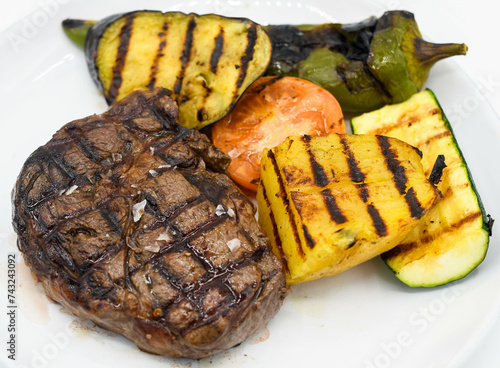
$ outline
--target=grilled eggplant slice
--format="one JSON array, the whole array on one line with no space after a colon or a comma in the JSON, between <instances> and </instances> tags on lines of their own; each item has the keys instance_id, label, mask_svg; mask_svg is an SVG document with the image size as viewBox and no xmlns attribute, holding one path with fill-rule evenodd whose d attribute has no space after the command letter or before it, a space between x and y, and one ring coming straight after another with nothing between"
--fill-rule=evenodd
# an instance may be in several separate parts
<instances>
[{"instance_id":1,"label":"grilled eggplant slice","mask_svg":"<svg viewBox=\"0 0 500 368\"><path fill-rule=\"evenodd\" d=\"M420 152L413 147L397 139L382 136L337 134L321 137L290 137L282 144L264 152L261 164L261 179L257 194L259 213L259 222L270 238L275 253L285 264L287 283L292 284L308 281L339 273L391 249L404 239L433 204L437 195L436 189L427 179L422 168Z\"/></svg>"},{"instance_id":2,"label":"grilled eggplant slice","mask_svg":"<svg viewBox=\"0 0 500 368\"><path fill-rule=\"evenodd\" d=\"M422 162L427 173L431 171L435 160L440 155L444 155L447 166L437 186L442 194L438 199L436 204L422 219L406 239L397 247L382 255L382 258L399 279L410 286L430 287L445 284L464 277L481 263L487 252L491 230L492 220L486 213L467 165L453 133L452 128L434 94L429 90L424 90L401 104L387 106L379 110L359 116L351 121L353 132L359 133L382 134L398 138L420 149L423 154Z\"/></svg>"},{"instance_id":3,"label":"grilled eggplant slice","mask_svg":"<svg viewBox=\"0 0 500 368\"><path fill-rule=\"evenodd\" d=\"M100 88L109 104L121 99L134 90L161 87L170 89L179 107L179 119L181 124L187 127L199 129L221 118L229 112L245 89L265 71L269 63L271 55L271 43L266 33L261 26L247 19L239 18L230 18L212 14L201 15L176 12L141 11L109 16L91 26L86 37L85 50L88 67L93 78Z\"/></svg>"}]
</instances>

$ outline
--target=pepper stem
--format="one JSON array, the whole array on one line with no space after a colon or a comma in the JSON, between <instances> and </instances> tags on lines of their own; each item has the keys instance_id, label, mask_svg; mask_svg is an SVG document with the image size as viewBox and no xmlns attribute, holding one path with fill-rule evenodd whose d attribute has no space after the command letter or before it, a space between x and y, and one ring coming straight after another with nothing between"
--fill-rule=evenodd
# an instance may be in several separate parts
<instances>
[{"instance_id":1,"label":"pepper stem","mask_svg":"<svg viewBox=\"0 0 500 368\"><path fill-rule=\"evenodd\" d=\"M86 36L91 26L96 23L96 21L88 20L71 19L67 19L62 22L63 29L66 34L74 43L83 48L85 43Z\"/></svg>"},{"instance_id":2,"label":"pepper stem","mask_svg":"<svg viewBox=\"0 0 500 368\"><path fill-rule=\"evenodd\" d=\"M420 38L415 38L414 42L415 50L415 55L419 61L423 64L433 64L438 61L452 56L459 55L465 55L468 49L467 45L463 44L448 43L444 44L439 44L427 42Z\"/></svg>"}]
</instances>

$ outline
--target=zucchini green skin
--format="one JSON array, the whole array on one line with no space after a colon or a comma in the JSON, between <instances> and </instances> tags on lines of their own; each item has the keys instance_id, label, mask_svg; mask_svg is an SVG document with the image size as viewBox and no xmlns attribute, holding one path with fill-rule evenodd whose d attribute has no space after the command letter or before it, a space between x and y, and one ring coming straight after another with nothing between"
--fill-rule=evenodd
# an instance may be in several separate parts
<instances>
[{"instance_id":1,"label":"zucchini green skin","mask_svg":"<svg viewBox=\"0 0 500 368\"><path fill-rule=\"evenodd\" d=\"M469 180L471 185L472 190L476 196L478 205L481 213L483 222L482 225L483 230L488 233L490 237L492 233L492 226L494 221L487 213L480 195L478 191L468 165L456 138L453 132L453 129L438 100L436 96L430 89L424 90L433 98L436 104L442 113L442 118L444 123L446 127L451 133L451 138L462 159Z\"/></svg>"},{"instance_id":2,"label":"zucchini green skin","mask_svg":"<svg viewBox=\"0 0 500 368\"><path fill-rule=\"evenodd\" d=\"M344 112L357 113L372 111L388 104L403 102L415 93L421 90L434 63L442 59L456 55L465 55L468 46L461 44L433 44L423 40L413 14L406 11L388 11L379 18L371 18L355 24L325 24L314 26L270 25L265 28L273 43L273 55L266 75L291 75L309 80L328 90L336 97Z\"/></svg>"},{"instance_id":3,"label":"zucchini green skin","mask_svg":"<svg viewBox=\"0 0 500 368\"><path fill-rule=\"evenodd\" d=\"M493 220L487 213L462 152L454 135L452 127L433 92L425 89L401 104L388 106L374 112L364 114L351 120L351 126L354 133L382 134L398 138L411 144L422 151L424 167L429 174L432 169L432 164L437 154L443 154L448 166L437 186L442 195L431 209L421 220L414 232L397 247L381 256L388 267L402 282L413 287L430 287L442 285L465 277L483 261L487 253L493 224Z\"/></svg>"}]
</instances>

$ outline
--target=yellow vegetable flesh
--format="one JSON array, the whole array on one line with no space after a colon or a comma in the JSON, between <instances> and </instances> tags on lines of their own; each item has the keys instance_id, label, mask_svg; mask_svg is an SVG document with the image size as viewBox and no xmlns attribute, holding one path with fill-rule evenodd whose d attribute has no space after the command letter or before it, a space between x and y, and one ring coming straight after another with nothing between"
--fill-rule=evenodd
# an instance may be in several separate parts
<instances>
[{"instance_id":1,"label":"yellow vegetable flesh","mask_svg":"<svg viewBox=\"0 0 500 368\"><path fill-rule=\"evenodd\" d=\"M435 201L436 191L427 179L421 164L419 152L409 145L399 140L382 136L338 134L332 134L322 137L291 137L275 148L264 151L261 167L261 180L257 194L259 209L259 222L270 238L275 254L282 259L287 271L287 282L291 284L308 281L342 272L393 248L408 235Z\"/></svg>"}]
</instances>

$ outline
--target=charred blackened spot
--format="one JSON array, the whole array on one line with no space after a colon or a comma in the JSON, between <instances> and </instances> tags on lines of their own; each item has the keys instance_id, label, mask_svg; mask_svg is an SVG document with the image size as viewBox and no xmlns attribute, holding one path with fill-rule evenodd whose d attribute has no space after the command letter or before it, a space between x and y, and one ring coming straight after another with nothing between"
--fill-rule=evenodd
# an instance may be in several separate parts
<instances>
[{"instance_id":1,"label":"charred blackened spot","mask_svg":"<svg viewBox=\"0 0 500 368\"><path fill-rule=\"evenodd\" d=\"M302 229L304 234L304 237L309 248L312 249L314 248L315 244L315 242L309 231L309 230L306 225L302 225Z\"/></svg>"},{"instance_id":2,"label":"charred blackened spot","mask_svg":"<svg viewBox=\"0 0 500 368\"><path fill-rule=\"evenodd\" d=\"M357 244L357 240L354 240L346 246L345 249L349 249L353 247Z\"/></svg>"},{"instance_id":3,"label":"charred blackened spot","mask_svg":"<svg viewBox=\"0 0 500 368\"><path fill-rule=\"evenodd\" d=\"M72 272L74 272L76 269L75 265L71 256L68 252L59 241L59 237L60 236L56 235L49 239L50 243L47 245L46 250L52 258L58 260L66 268Z\"/></svg>"},{"instance_id":4,"label":"charred blackened spot","mask_svg":"<svg viewBox=\"0 0 500 368\"><path fill-rule=\"evenodd\" d=\"M119 93L120 88L122 83L122 73L125 66L125 61L129 48L130 41L132 33L133 25L135 17L135 13L133 13L127 17L125 22L120 32L119 39L120 41L117 52L115 65L113 66L112 73L112 81L107 94L106 97L108 104L112 104L116 99Z\"/></svg>"},{"instance_id":5,"label":"charred blackened spot","mask_svg":"<svg viewBox=\"0 0 500 368\"><path fill-rule=\"evenodd\" d=\"M414 15L411 13L407 11L394 11L390 12L387 12L382 15L378 20L375 32L379 33L392 28L394 25L394 21L398 15L399 16L400 16L410 20L410 21L414 21Z\"/></svg>"},{"instance_id":6,"label":"charred blackened spot","mask_svg":"<svg viewBox=\"0 0 500 368\"><path fill-rule=\"evenodd\" d=\"M330 181L327 176L323 166L318 162L313 152L312 151L310 143L311 139L310 135L305 135L301 138L304 143L306 151L309 157L309 160L314 179L315 184L322 187L328 185Z\"/></svg>"},{"instance_id":7,"label":"charred blackened spot","mask_svg":"<svg viewBox=\"0 0 500 368\"><path fill-rule=\"evenodd\" d=\"M247 45L244 53L240 61L239 75L236 84L236 89L239 90L243 84L247 74L249 64L253 57L255 46L257 39L257 28L256 24L252 23L252 25L248 28L247 33Z\"/></svg>"},{"instance_id":8,"label":"charred blackened spot","mask_svg":"<svg viewBox=\"0 0 500 368\"><path fill-rule=\"evenodd\" d=\"M369 204L367 207L368 212L371 218L375 229L378 236L382 237L387 235L387 227L384 221L376 207L373 204Z\"/></svg>"},{"instance_id":9,"label":"charred blackened spot","mask_svg":"<svg viewBox=\"0 0 500 368\"><path fill-rule=\"evenodd\" d=\"M393 175L393 181L400 194L403 195L413 218L419 218L424 214L424 210L416 195L415 191L412 187L407 190L408 177L407 177L405 168L397 158L397 154L395 150L391 148L389 138L382 136L377 136L377 140L384 156L386 165Z\"/></svg>"},{"instance_id":10,"label":"charred blackened spot","mask_svg":"<svg viewBox=\"0 0 500 368\"><path fill-rule=\"evenodd\" d=\"M162 52L166 45L166 40L162 40L159 44L159 46L158 51L156 55L159 57L164 56L164 54ZM160 34L164 35L164 33L162 33Z\"/></svg>"},{"instance_id":11,"label":"charred blackened spot","mask_svg":"<svg viewBox=\"0 0 500 368\"><path fill-rule=\"evenodd\" d=\"M425 212L424 208L422 208L421 204L417 197L416 193L413 187L410 187L405 195L405 199L409 207L410 211L412 217L417 218L417 219L422 217Z\"/></svg>"},{"instance_id":12,"label":"charred blackened spot","mask_svg":"<svg viewBox=\"0 0 500 368\"><path fill-rule=\"evenodd\" d=\"M198 121L205 121L208 116L207 115L205 111L204 106L197 111L197 117Z\"/></svg>"},{"instance_id":13,"label":"charred blackened spot","mask_svg":"<svg viewBox=\"0 0 500 368\"><path fill-rule=\"evenodd\" d=\"M171 132L177 133L180 129L180 128L177 123L177 115L173 111L162 109L158 108L160 109L155 109L154 112L155 116L161 124L164 130Z\"/></svg>"},{"instance_id":14,"label":"charred blackened spot","mask_svg":"<svg viewBox=\"0 0 500 368\"><path fill-rule=\"evenodd\" d=\"M367 184L363 183L358 185L358 189L359 195L363 202L366 203L367 203L370 196L369 193L368 189Z\"/></svg>"},{"instance_id":15,"label":"charred blackened spot","mask_svg":"<svg viewBox=\"0 0 500 368\"><path fill-rule=\"evenodd\" d=\"M263 196L266 206L269 210L269 217L271 224L274 242L275 242L275 247L278 251L279 257L282 261L286 273L290 274L290 270L289 270L286 256L283 250L283 245L279 234L278 227L273 211L272 211L270 202L268 196L267 192L264 186L262 186L262 192Z\"/></svg>"},{"instance_id":16,"label":"charred blackened spot","mask_svg":"<svg viewBox=\"0 0 500 368\"><path fill-rule=\"evenodd\" d=\"M341 224L347 222L347 218L345 216L342 212L337 203L336 198L332 194L332 192L328 189L324 189L326 190L321 191L322 196L326 207L331 219L337 224Z\"/></svg>"},{"instance_id":17,"label":"charred blackened spot","mask_svg":"<svg viewBox=\"0 0 500 368\"><path fill-rule=\"evenodd\" d=\"M158 217L162 214L161 213L159 209L157 201L153 193L145 192L144 191L141 195L141 199L145 199L146 201L145 211L149 213Z\"/></svg>"},{"instance_id":18,"label":"charred blackened spot","mask_svg":"<svg viewBox=\"0 0 500 368\"><path fill-rule=\"evenodd\" d=\"M109 209L106 205L102 205L101 207L100 205L99 211L104 220L105 220L113 231L118 234L122 234L123 230L122 226L119 220L114 212Z\"/></svg>"},{"instance_id":19,"label":"charred blackened spot","mask_svg":"<svg viewBox=\"0 0 500 368\"><path fill-rule=\"evenodd\" d=\"M349 80L347 77L347 71L345 66L340 64L336 66L336 73L342 82L351 94L356 92L353 88L349 82Z\"/></svg>"},{"instance_id":20,"label":"charred blackened spot","mask_svg":"<svg viewBox=\"0 0 500 368\"><path fill-rule=\"evenodd\" d=\"M168 23L165 22L163 28L165 32L158 32L158 36L160 40L156 54L152 65L150 69L150 82L146 85L150 89L154 89L156 82L156 77L158 73L159 67L159 61L164 55L163 51L167 44L166 40L166 31L168 28Z\"/></svg>"},{"instance_id":21,"label":"charred blackened spot","mask_svg":"<svg viewBox=\"0 0 500 368\"><path fill-rule=\"evenodd\" d=\"M377 136L377 141L381 150L381 152L385 159L385 163L390 172L393 174L393 180L400 194L404 194L406 190L406 186L408 180L405 169L397 158L397 154L395 150L391 147L388 136Z\"/></svg>"},{"instance_id":22,"label":"charred blackened spot","mask_svg":"<svg viewBox=\"0 0 500 368\"><path fill-rule=\"evenodd\" d=\"M382 81L377 78L368 65L365 60L363 64L363 69L366 74L370 79L374 86L385 96L390 100L392 100L392 96L386 86Z\"/></svg>"},{"instance_id":23,"label":"charred blackened spot","mask_svg":"<svg viewBox=\"0 0 500 368\"><path fill-rule=\"evenodd\" d=\"M280 198L283 202L286 208L290 208L291 205L286 193L284 181L279 169L273 150L272 149L267 151L267 155L270 160L272 166L278 181L279 188L277 194L276 192L276 197ZM295 241L297 245L297 252L300 257L305 258L305 254L301 246L301 242L300 240L294 213L290 211L289 216L289 220L292 231Z\"/></svg>"},{"instance_id":24,"label":"charred blackened spot","mask_svg":"<svg viewBox=\"0 0 500 368\"><path fill-rule=\"evenodd\" d=\"M353 182L357 183L361 183L365 181L366 176L361 170L358 165L358 163L353 154L346 139L347 138L341 138L341 142L344 148L344 153L347 158L347 162L349 169L350 177Z\"/></svg>"},{"instance_id":25,"label":"charred blackened spot","mask_svg":"<svg viewBox=\"0 0 500 368\"><path fill-rule=\"evenodd\" d=\"M340 140L344 148L344 154L347 158L347 162L351 179L354 183L358 183L358 193L361 200L367 204L367 211L371 218L376 232L379 236L383 236L387 235L387 227L377 208L371 203L369 203L370 195L368 186L365 182L366 176L360 168L350 148L346 138L345 137Z\"/></svg>"},{"instance_id":26,"label":"charred blackened spot","mask_svg":"<svg viewBox=\"0 0 500 368\"><path fill-rule=\"evenodd\" d=\"M219 60L223 53L224 43L224 31L222 27L221 27L219 32L216 38L215 39L215 43L210 59L210 69L215 75L217 72Z\"/></svg>"},{"instance_id":27,"label":"charred blackened spot","mask_svg":"<svg viewBox=\"0 0 500 368\"><path fill-rule=\"evenodd\" d=\"M181 62L181 69L175 84L173 90L175 94L179 94L181 90L186 68L190 60L191 56L191 52L193 44L193 38L194 30L196 27L196 22L194 18L189 21L187 28L186 35L182 52L180 60Z\"/></svg>"},{"instance_id":28,"label":"charred blackened spot","mask_svg":"<svg viewBox=\"0 0 500 368\"><path fill-rule=\"evenodd\" d=\"M438 156L435 162L431 173L429 177L429 180L432 185L437 186L441 179L444 170L447 166L445 162L445 156L443 155L438 155Z\"/></svg>"},{"instance_id":29,"label":"charred blackened spot","mask_svg":"<svg viewBox=\"0 0 500 368\"><path fill-rule=\"evenodd\" d=\"M487 218L487 222L489 235L491 238L492 234L493 225L495 221L488 213Z\"/></svg>"}]
</instances>

